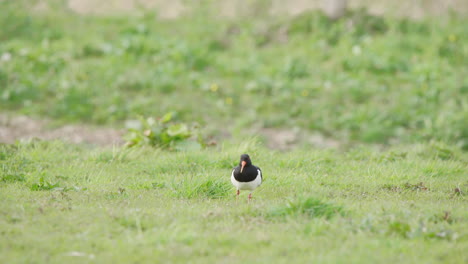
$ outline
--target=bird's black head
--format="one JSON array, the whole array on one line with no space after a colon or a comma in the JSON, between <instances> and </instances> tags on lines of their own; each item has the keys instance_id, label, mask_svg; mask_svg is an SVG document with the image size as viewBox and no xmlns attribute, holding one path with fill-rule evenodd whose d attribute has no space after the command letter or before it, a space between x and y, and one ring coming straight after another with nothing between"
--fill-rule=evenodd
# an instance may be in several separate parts
<instances>
[{"instance_id":1,"label":"bird's black head","mask_svg":"<svg viewBox=\"0 0 468 264\"><path fill-rule=\"evenodd\" d=\"M243 160L244 161L248 164L246 165L250 165L252 164L250 158L248 154L242 154L240 157L240 160L241 164Z\"/></svg>"},{"instance_id":2,"label":"bird's black head","mask_svg":"<svg viewBox=\"0 0 468 264\"><path fill-rule=\"evenodd\" d=\"M241 167L241 171L239 172L243 173L242 172L244 168L244 167L252 165L252 163L248 154L242 154L240 158L240 162L239 164Z\"/></svg>"}]
</instances>

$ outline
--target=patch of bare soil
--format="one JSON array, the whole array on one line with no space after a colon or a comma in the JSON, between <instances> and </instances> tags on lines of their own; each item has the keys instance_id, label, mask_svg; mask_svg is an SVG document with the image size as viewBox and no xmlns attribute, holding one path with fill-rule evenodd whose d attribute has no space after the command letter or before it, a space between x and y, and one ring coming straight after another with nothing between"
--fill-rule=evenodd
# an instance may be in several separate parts
<instances>
[{"instance_id":1,"label":"patch of bare soil","mask_svg":"<svg viewBox=\"0 0 468 264\"><path fill-rule=\"evenodd\" d=\"M122 145L125 143L122 137L125 131L110 128L100 127L93 127L85 125L67 125L56 128L51 128L50 121L38 120L25 116L11 116L0 113L0 143L13 143L16 141L27 140L36 138L44 140L61 140L75 144L90 144L100 146L105 146ZM342 144L335 140L327 138L318 133L313 134L299 129L286 129L258 128L251 132L257 134L265 138L267 148L285 151L294 149L305 144L318 148L339 148ZM230 134L223 134L221 138L229 138Z\"/></svg>"},{"instance_id":2,"label":"patch of bare soil","mask_svg":"<svg viewBox=\"0 0 468 264\"><path fill-rule=\"evenodd\" d=\"M123 131L121 131L109 128L100 128L81 125L67 125L57 128L51 128L47 125L51 122L41 120L37 120L24 116L11 116L0 114L0 143L13 143L17 140L26 140L34 138L37 138L45 140L51 140L58 139L77 144L84 143L102 146L122 145L124 142L122 138Z\"/></svg>"}]
</instances>

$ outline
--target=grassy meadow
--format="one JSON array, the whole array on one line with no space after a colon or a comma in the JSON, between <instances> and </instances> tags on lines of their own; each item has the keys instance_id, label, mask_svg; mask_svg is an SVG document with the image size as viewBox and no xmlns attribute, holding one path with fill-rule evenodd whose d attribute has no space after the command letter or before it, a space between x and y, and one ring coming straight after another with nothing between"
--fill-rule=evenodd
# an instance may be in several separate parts
<instances>
[{"instance_id":1,"label":"grassy meadow","mask_svg":"<svg viewBox=\"0 0 468 264\"><path fill-rule=\"evenodd\" d=\"M7 10L0 19L0 51L2 58L0 66L0 103L3 109L33 116L51 118L57 121L121 126L122 122L138 115L159 117L168 112L176 112L180 122L198 122L211 134L231 133L240 136L248 127L289 128L293 127L307 131L317 131L328 137L347 142L382 143L411 143L432 140L448 142L468 149L468 77L468 38L467 17L460 14L442 17L430 17L416 21L405 18L377 17L360 10L352 11L336 23L315 10L296 17L271 17L263 15L225 19L214 16L207 7L175 20L158 20L154 12L141 12L132 16L107 16L77 15L59 5L48 11L27 12L28 8L19 6L22 1L2 1L2 10Z\"/></svg>"},{"instance_id":2,"label":"grassy meadow","mask_svg":"<svg viewBox=\"0 0 468 264\"><path fill-rule=\"evenodd\" d=\"M468 263L468 67L468 17L462 14L449 13L444 16L414 19L388 15L375 17L364 10L350 10L345 17L333 22L317 10L295 16L272 16L264 11L228 19L216 16L215 11L204 5L194 6L194 12L172 20L160 19L152 10L140 10L130 14L100 15L76 14L60 1L51 1L49 8L30 8L31 1L0 1L0 111L9 115L23 115L50 120L57 126L71 124L122 128L130 124L129 145L109 147L34 139L8 144L0 143L0 263L403 263ZM295 130L318 134L340 143L337 148L324 149L302 141L289 151L267 149L261 135L252 132L260 129ZM248 153L264 173L264 183L253 194L253 202L247 203L247 191L236 201L234 188L230 182L230 174L242 153Z\"/></svg>"},{"instance_id":3,"label":"grassy meadow","mask_svg":"<svg viewBox=\"0 0 468 264\"><path fill-rule=\"evenodd\" d=\"M3 170L1 181L0 258L1 263L61 263L74 261L78 263L156 263L160 262L201 263L267 263L308 262L333 263L466 263L468 259L468 205L465 193L456 193L455 189L468 190L467 171L468 155L440 145L415 146L409 151L398 147L381 153L364 147L346 152L299 150L284 154L262 148L253 140L240 145L228 143L217 151L185 152L156 151L148 148L106 150L69 145L59 142L31 142L1 147L0 158ZM243 193L237 202L229 178L230 169L235 165L238 152L250 152L254 163L262 167L266 181L255 192L251 203L247 204L247 193Z\"/></svg>"}]
</instances>

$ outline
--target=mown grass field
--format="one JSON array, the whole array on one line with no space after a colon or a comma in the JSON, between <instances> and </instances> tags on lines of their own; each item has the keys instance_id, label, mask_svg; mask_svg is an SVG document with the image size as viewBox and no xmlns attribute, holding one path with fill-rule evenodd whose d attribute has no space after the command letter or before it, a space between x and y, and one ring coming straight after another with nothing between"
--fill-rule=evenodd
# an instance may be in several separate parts
<instances>
[{"instance_id":1,"label":"mown grass field","mask_svg":"<svg viewBox=\"0 0 468 264\"><path fill-rule=\"evenodd\" d=\"M0 216L0 262L5 263L157 263L161 262L200 263L264 263L309 262L332 263L463 263L468 262L468 205L465 193L456 193L454 189L468 190L468 155L439 144L392 149L381 152L365 148L355 149L347 152L300 150L285 154L264 149L251 140L241 145L226 145L217 151L185 152L169 152L150 149L93 149L56 142L36 142L1 146ZM255 191L252 203L248 204L246 192L237 203L234 189L229 182L230 170L237 162L238 153L249 152L255 164L262 167L265 177L263 185Z\"/></svg>"},{"instance_id":2,"label":"mown grass field","mask_svg":"<svg viewBox=\"0 0 468 264\"><path fill-rule=\"evenodd\" d=\"M0 1L0 111L13 115L23 114L39 119L50 119L57 125L73 123L120 128L133 123L132 147L117 146L113 148L35 139L0 145L0 263L421 263L468 263L468 67L468 19L462 13L416 20L387 16L373 16L362 10L354 10L338 21L331 21L316 10L294 17L273 17L261 12L254 17L220 18L201 4L191 14L172 20L162 20L150 10L138 11L131 15L79 15L66 8L61 1L51 1L53 8L30 8L30 1ZM251 132L260 129L295 130L317 133L338 143L337 149L319 149L305 142L296 142L295 149L285 152L265 148L261 136ZM246 192L237 203L229 175L242 153L250 154L254 164L262 168L266 180L254 193L252 203L248 204ZM143 119L144 127L130 121L140 116L156 118ZM209 146L212 138L217 139L217 145Z\"/></svg>"}]
</instances>

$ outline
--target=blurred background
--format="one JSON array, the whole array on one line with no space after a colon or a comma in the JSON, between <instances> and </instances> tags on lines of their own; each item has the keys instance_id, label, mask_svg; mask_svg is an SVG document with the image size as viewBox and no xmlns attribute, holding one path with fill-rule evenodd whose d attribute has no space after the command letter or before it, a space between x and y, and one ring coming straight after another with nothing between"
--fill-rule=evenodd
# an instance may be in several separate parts
<instances>
[{"instance_id":1,"label":"blurred background","mask_svg":"<svg viewBox=\"0 0 468 264\"><path fill-rule=\"evenodd\" d=\"M379 1L245 0L204 1L120 0L97 1L87 0L0 0L0 142L8 143L33 137L45 139L64 139L75 143L145 145L197 148L218 144L223 141L257 137L271 148L285 150L301 147L344 148L361 144L384 146L395 144L412 144L436 141L468 150L468 0Z\"/></svg>"}]
</instances>

